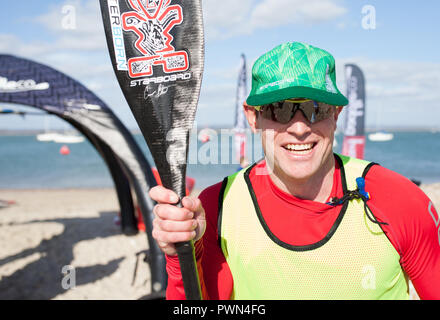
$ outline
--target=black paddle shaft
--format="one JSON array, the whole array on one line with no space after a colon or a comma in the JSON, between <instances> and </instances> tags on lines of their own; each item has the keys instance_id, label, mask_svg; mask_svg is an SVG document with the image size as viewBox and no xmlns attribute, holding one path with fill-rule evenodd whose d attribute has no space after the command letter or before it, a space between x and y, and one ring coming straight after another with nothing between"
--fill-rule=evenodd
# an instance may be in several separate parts
<instances>
[{"instance_id":1,"label":"black paddle shaft","mask_svg":"<svg viewBox=\"0 0 440 320\"><path fill-rule=\"evenodd\" d=\"M181 200L185 195L186 162L188 154L189 136L194 120L200 91L204 60L204 41L201 0L100 0L102 16L111 60L117 79L134 116L149 147L159 173L163 186L176 192ZM186 299L201 299L200 285L194 255L194 249L192 241L176 245L181 267Z\"/></svg>"}]
</instances>

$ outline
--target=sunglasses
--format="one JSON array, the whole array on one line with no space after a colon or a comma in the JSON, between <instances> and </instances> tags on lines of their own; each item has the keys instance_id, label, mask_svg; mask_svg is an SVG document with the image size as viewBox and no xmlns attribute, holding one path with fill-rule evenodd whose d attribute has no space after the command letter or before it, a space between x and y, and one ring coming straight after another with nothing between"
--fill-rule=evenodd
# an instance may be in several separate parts
<instances>
[{"instance_id":1,"label":"sunglasses","mask_svg":"<svg viewBox=\"0 0 440 320\"><path fill-rule=\"evenodd\" d=\"M312 124L329 118L333 114L333 110L335 106L311 100L285 100L283 101L275 102L273 103L255 107L256 110L261 113L263 118L285 124L289 123L293 118L297 110L301 110L305 118Z\"/></svg>"}]
</instances>

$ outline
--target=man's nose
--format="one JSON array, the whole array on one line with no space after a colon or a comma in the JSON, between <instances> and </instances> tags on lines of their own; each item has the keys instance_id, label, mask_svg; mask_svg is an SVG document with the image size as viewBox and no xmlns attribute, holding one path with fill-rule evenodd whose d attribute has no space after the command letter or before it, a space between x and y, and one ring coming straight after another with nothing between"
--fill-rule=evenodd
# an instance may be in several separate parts
<instances>
[{"instance_id":1,"label":"man's nose","mask_svg":"<svg viewBox=\"0 0 440 320\"><path fill-rule=\"evenodd\" d=\"M299 108L295 113L294 116L287 125L287 127L286 131L299 137L309 134L311 131L311 125L309 121L306 118L303 113Z\"/></svg>"}]
</instances>

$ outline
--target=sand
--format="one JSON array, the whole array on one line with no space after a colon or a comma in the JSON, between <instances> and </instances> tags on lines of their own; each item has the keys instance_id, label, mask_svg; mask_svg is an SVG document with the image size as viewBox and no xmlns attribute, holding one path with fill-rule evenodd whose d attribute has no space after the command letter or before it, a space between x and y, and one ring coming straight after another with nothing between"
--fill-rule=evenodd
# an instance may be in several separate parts
<instances>
[{"instance_id":1,"label":"sand","mask_svg":"<svg viewBox=\"0 0 440 320\"><path fill-rule=\"evenodd\" d=\"M119 210L116 194L113 189L92 189L66 190L0 190L0 199L14 200L16 204L0 210L0 299L137 299L150 293L149 270L148 265L142 261L144 254L135 255L147 249L148 245L145 233L140 233L134 236L123 235L119 226L114 222ZM136 262L139 257L137 275L133 280Z\"/></svg>"},{"instance_id":2,"label":"sand","mask_svg":"<svg viewBox=\"0 0 440 320\"><path fill-rule=\"evenodd\" d=\"M114 189L74 189L52 190L4 190L0 191L0 200L14 200L16 203L0 210L0 299L60 299L64 300L75 299L139 299L150 293L150 277L148 265L143 261L144 253L137 254L149 248L145 233L141 232L133 236L122 235L119 225L113 221L118 215L119 207ZM440 209L440 183L420 186L431 199L436 207ZM137 265L136 277L133 276Z\"/></svg>"}]
</instances>

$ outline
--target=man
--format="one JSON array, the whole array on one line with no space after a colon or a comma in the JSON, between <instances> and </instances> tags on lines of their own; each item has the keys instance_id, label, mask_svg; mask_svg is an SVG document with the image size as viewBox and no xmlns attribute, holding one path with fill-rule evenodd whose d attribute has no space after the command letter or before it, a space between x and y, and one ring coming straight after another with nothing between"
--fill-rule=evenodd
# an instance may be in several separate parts
<instances>
[{"instance_id":1,"label":"man","mask_svg":"<svg viewBox=\"0 0 440 320\"><path fill-rule=\"evenodd\" d=\"M262 56L254 63L252 74L252 90L244 106L244 111L252 131L260 130L265 158L253 165L204 190L198 198L184 197L181 208L171 205L179 202L176 194L159 186L150 190L150 196L159 203L154 209L155 215L153 236L167 257L168 286L167 299L185 299L183 285L174 243L194 239L198 267L204 299L408 299L408 274L422 299L440 299L440 246L437 227L438 216L430 200L415 184L400 175L373 163L334 154L332 150L334 133L340 111L348 102L336 86L335 65L333 57L326 51L306 44L295 42L280 45Z\"/></svg>"}]
</instances>

